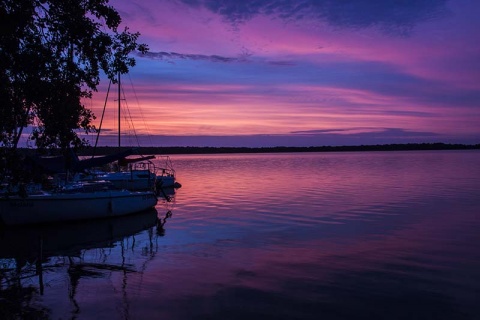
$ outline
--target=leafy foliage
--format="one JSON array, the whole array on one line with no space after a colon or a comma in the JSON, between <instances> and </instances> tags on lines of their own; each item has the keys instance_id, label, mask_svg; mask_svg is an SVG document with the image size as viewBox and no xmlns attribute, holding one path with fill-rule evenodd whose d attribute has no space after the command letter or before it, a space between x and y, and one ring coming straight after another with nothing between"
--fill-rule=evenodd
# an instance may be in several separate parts
<instances>
[{"instance_id":1,"label":"leafy foliage","mask_svg":"<svg viewBox=\"0 0 480 320\"><path fill-rule=\"evenodd\" d=\"M140 33L132 33L126 28L119 30L121 18L117 11L108 4L108 0L0 0L0 147L15 150L24 128L29 125L34 128L31 138L38 148L59 148L63 150L80 148L87 143L76 134L78 128L90 133L96 129L92 125L94 114L81 103L82 98L91 97L100 81L100 69L111 79L114 79L117 72L125 73L135 65L135 60L128 55L135 50L145 53L148 49L146 45L136 43Z\"/></svg>"},{"instance_id":2,"label":"leafy foliage","mask_svg":"<svg viewBox=\"0 0 480 320\"><path fill-rule=\"evenodd\" d=\"M128 55L135 50L145 53L148 49L146 45L136 43L140 33L130 33L127 27L120 31L121 18L117 11L108 4L108 0L0 0L0 165L1 181L7 177L14 183L28 180L31 175L27 170L23 156L18 153L17 146L25 127L29 126L34 128L30 138L40 150L53 149L60 149L65 156L70 155L70 149L77 150L88 144L76 134L80 131L91 132L96 130L92 123L94 114L82 104L82 98L90 98L99 83L101 69L113 81L117 72L125 73L135 65L135 60Z\"/></svg>"}]
</instances>

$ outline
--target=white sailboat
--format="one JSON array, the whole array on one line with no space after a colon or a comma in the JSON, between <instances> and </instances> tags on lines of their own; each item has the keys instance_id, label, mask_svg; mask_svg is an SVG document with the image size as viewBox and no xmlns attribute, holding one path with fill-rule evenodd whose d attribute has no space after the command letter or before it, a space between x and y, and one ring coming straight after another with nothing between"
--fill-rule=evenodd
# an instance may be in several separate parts
<instances>
[{"instance_id":1,"label":"white sailboat","mask_svg":"<svg viewBox=\"0 0 480 320\"><path fill-rule=\"evenodd\" d=\"M156 206L157 199L153 191L143 191L139 192L117 189L110 183L103 181L97 181L92 183L84 182L66 184L61 188L50 191L38 190L11 194L4 192L0 198L0 224L8 226L13 225L20 225L71 221L76 220L94 219L121 216L143 211Z\"/></svg>"}]
</instances>

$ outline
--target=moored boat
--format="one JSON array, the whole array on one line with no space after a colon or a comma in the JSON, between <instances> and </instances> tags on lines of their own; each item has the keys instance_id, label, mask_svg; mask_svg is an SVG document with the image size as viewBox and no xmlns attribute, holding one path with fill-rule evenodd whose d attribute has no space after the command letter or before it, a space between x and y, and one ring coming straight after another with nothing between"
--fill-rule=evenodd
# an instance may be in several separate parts
<instances>
[{"instance_id":1,"label":"moored boat","mask_svg":"<svg viewBox=\"0 0 480 320\"><path fill-rule=\"evenodd\" d=\"M134 162L135 159L122 159L121 162L125 162L130 161L126 167L123 170L117 171L90 170L87 174L82 174L79 179L82 181L90 181L103 180L108 181L115 185L118 188L133 190L152 190L156 189L158 191L163 188L178 188L182 185L176 181L175 171L168 156L161 156L165 162L162 167L159 167L151 161Z\"/></svg>"},{"instance_id":2,"label":"moored boat","mask_svg":"<svg viewBox=\"0 0 480 320\"><path fill-rule=\"evenodd\" d=\"M107 182L95 182L93 183L79 183L69 184L58 190L50 191L40 190L34 193L26 194L3 194L0 198L0 223L6 225L17 225L47 223L89 219L94 219L121 216L140 212L155 206L157 202L157 197L153 191L133 191L117 189Z\"/></svg>"},{"instance_id":3,"label":"moored boat","mask_svg":"<svg viewBox=\"0 0 480 320\"><path fill-rule=\"evenodd\" d=\"M137 158L131 158L123 157L117 159L115 169L110 168L108 171L102 170L92 171L82 179L91 180L100 179L110 181L116 186L120 188L125 188L129 190L150 190L157 189L158 191L162 188L178 188L182 185L176 181L176 174L172 162L168 156L159 156L150 155ZM126 99L121 98L121 80L120 73L118 73L117 83L118 85L118 94L117 98L118 108L118 148L122 148L121 141L121 130L120 126L121 114L121 101ZM101 128L106 107L105 103L94 149L96 148L101 132ZM155 164L149 160L156 160ZM133 120L129 125L133 126ZM156 165L160 162L160 167ZM109 93L107 90L107 98Z\"/></svg>"},{"instance_id":4,"label":"moored boat","mask_svg":"<svg viewBox=\"0 0 480 320\"><path fill-rule=\"evenodd\" d=\"M80 181L91 181L102 180L110 182L117 188L135 191L148 190L153 190L157 179L154 166L154 164L142 162L143 163L132 164L128 169L121 171L111 171L111 172L96 170L91 171L87 174L80 177Z\"/></svg>"}]
</instances>

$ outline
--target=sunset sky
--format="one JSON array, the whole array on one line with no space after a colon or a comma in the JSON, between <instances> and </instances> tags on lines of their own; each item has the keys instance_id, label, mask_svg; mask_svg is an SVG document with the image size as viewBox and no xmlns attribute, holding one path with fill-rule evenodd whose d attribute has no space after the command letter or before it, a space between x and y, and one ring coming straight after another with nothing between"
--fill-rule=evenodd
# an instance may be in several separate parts
<instances>
[{"instance_id":1,"label":"sunset sky","mask_svg":"<svg viewBox=\"0 0 480 320\"><path fill-rule=\"evenodd\" d=\"M425 0L409 1L387 0L259 0L253 1L219 0L111 0L110 4L120 12L124 22L130 29L141 33L140 42L149 44L150 52L144 56L137 56L137 65L124 79L128 111L132 116L132 127L144 146L309 146L374 144L420 142L480 143L480 2L472 0ZM104 79L94 99L86 104L100 117L108 82ZM113 122L105 120L105 129L115 130ZM105 137L100 144L114 143ZM109 110L115 110L112 95ZM136 144L125 139L125 144Z\"/></svg>"}]
</instances>

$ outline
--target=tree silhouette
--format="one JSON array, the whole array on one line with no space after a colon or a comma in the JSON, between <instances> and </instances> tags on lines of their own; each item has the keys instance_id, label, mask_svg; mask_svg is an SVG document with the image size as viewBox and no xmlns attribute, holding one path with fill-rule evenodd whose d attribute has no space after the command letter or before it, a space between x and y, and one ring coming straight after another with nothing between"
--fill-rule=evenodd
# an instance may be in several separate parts
<instances>
[{"instance_id":1,"label":"tree silhouette","mask_svg":"<svg viewBox=\"0 0 480 320\"><path fill-rule=\"evenodd\" d=\"M144 53L149 49L146 45L137 43L139 33L131 33L128 28L120 29L121 17L117 11L108 4L108 0L0 0L0 147L3 152L4 161L15 152L25 126L32 126L33 132L30 138L39 149L58 148L65 151L71 148L78 149L88 143L77 135L77 131L91 132L96 129L92 125L93 113L82 104L82 98L90 98L100 82L100 70L113 80L117 72L125 73L135 65L135 60L128 55L135 50Z\"/></svg>"}]
</instances>

